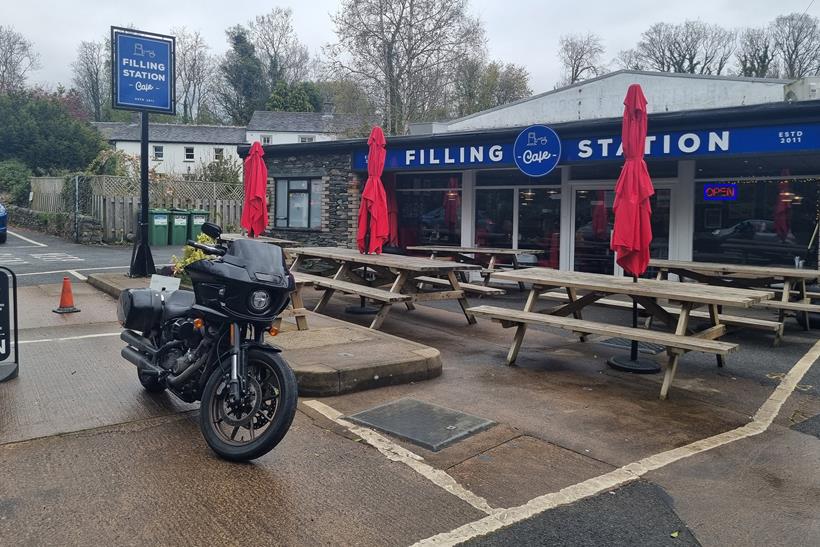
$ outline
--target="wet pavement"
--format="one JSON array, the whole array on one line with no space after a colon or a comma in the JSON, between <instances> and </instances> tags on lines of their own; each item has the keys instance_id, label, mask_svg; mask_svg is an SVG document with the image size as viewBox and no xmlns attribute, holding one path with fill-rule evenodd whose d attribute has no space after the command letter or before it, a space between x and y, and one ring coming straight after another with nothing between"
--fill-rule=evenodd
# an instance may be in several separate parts
<instances>
[{"instance_id":1,"label":"wet pavement","mask_svg":"<svg viewBox=\"0 0 820 547\"><path fill-rule=\"evenodd\" d=\"M54 287L30 287L25 299L23 361L19 379L0 385L0 542L18 545L91 544L159 545L246 544L408 545L482 519L487 516L405 464L369 446L357 435L302 404L292 430L275 450L250 465L227 464L214 457L198 433L196 405L183 405L167 395L151 396L141 391L133 366L120 359L113 300L78 282L74 294L83 313L64 319L51 313ZM496 508L521 506L534 498L598 477L631 462L745 425L792 366L816 342L816 334L802 332L791 322L781 348L771 348L764 335L736 333L741 348L720 371L709 356L685 355L668 401L657 400L660 376L633 376L608 369L604 361L616 350L593 343L582 344L559 331L529 329L517 368L502 365L513 332L486 321L468 327L459 311L420 305L413 313L398 307L386 319L383 331L440 349L444 369L441 378L321 399L344 416L407 396L491 420L497 424L435 452L389 437ZM813 366L768 432L674 463L619 488L545 511L473 541L489 545L530 544L793 545L818 536L820 438L787 428L820 413L818 365ZM367 321L342 312L348 302L339 298L327 308L330 316L353 321ZM520 294L498 299L513 306Z\"/></svg>"}]
</instances>

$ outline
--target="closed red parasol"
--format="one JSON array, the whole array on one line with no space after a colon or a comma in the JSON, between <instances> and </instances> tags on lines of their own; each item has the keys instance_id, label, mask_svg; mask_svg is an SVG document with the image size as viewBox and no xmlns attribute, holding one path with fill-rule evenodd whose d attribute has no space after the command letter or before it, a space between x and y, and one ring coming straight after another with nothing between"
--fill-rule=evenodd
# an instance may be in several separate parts
<instances>
[{"instance_id":1,"label":"closed red parasol","mask_svg":"<svg viewBox=\"0 0 820 547\"><path fill-rule=\"evenodd\" d=\"M383 244L387 241L389 234L389 226L388 211L385 191L380 178L384 167L386 152L385 148L386 143L382 128L374 127L368 140L369 149L367 161L368 167L368 178L361 199L358 221L357 242L358 248L361 253L370 253L381 254Z\"/></svg>"},{"instance_id":2,"label":"closed red parasol","mask_svg":"<svg viewBox=\"0 0 820 547\"><path fill-rule=\"evenodd\" d=\"M647 102L639 84L632 84L629 88L624 102L625 106L622 130L622 142L625 161L615 189L614 212L615 219L611 245L611 249L617 253L617 263L632 276L640 276L645 272L649 261L649 249L652 239L650 198L655 192L643 157L647 132Z\"/></svg>"},{"instance_id":3,"label":"closed red parasol","mask_svg":"<svg viewBox=\"0 0 820 547\"><path fill-rule=\"evenodd\" d=\"M268 221L267 202L267 169L263 158L264 152L259 142L254 142L247 157L244 161L244 200L240 224L247 232L250 237L256 237L263 233L267 226Z\"/></svg>"},{"instance_id":4,"label":"closed red parasol","mask_svg":"<svg viewBox=\"0 0 820 547\"><path fill-rule=\"evenodd\" d=\"M650 257L650 244L652 240L650 197L655 193L644 158L645 143L647 134L647 101L639 85L631 84L624 101L625 106L622 125L622 144L625 162L615 188L614 213L614 226L610 248L617 253L616 262L637 281L637 277L645 273ZM660 368L655 361L638 359L638 343L633 339L629 360L616 356L608 360L608 364L616 369L639 373L659 373ZM633 299L632 327L637 327L637 301Z\"/></svg>"}]
</instances>

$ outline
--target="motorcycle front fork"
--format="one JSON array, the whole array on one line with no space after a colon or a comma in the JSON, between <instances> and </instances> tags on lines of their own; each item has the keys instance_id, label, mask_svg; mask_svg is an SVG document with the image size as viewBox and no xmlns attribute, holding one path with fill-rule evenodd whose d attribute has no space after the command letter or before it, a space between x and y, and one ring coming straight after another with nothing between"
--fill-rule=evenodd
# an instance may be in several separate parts
<instances>
[{"instance_id":1,"label":"motorcycle front fork","mask_svg":"<svg viewBox=\"0 0 820 547\"><path fill-rule=\"evenodd\" d=\"M237 402L242 399L243 387L244 379L247 372L246 368L247 364L243 354L242 345L243 334L238 323L232 323L230 326L230 339L231 343L230 358L230 368L229 392L232 399Z\"/></svg>"}]
</instances>

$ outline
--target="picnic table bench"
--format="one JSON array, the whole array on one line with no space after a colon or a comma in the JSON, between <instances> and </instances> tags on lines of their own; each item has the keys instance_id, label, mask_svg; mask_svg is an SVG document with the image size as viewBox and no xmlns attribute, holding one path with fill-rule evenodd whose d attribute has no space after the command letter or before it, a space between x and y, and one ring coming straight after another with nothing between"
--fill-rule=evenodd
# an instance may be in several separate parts
<instances>
[{"instance_id":1,"label":"picnic table bench","mask_svg":"<svg viewBox=\"0 0 820 547\"><path fill-rule=\"evenodd\" d=\"M515 362L529 324L537 324L569 330L580 335L582 342L591 334L611 336L658 344L667 347L668 360L660 393L660 399L666 399L682 354L689 351L697 351L715 354L718 366L724 366L724 356L737 349L737 345L719 340L726 332L726 324L721 321L719 306L749 307L773 296L771 292L746 289L720 288L697 284L684 284L661 280L641 280L635 284L631 279L599 274L560 271L546 268L530 268L496 274L501 279L531 283L532 287L522 311L492 306L469 307L471 313L494 320L506 328L517 327L506 361L510 366ZM583 308L611 295L624 295L633 299L655 318L667 325L671 333L586 320L581 316ZM552 309L537 311L533 309L542 294L556 288L566 289L568 301ZM689 324L692 310L705 305L708 311L707 328L697 331ZM679 307L672 313L657 303L658 299L665 299ZM579 291L586 293L579 297Z\"/></svg>"},{"instance_id":2,"label":"picnic table bench","mask_svg":"<svg viewBox=\"0 0 820 547\"><path fill-rule=\"evenodd\" d=\"M295 245L296 242L290 240L265 236L258 236L252 239L254 239L261 242L278 245L284 247ZM220 235L220 240L228 242L240 239L251 239L249 237L239 233L224 233Z\"/></svg>"},{"instance_id":3,"label":"picnic table bench","mask_svg":"<svg viewBox=\"0 0 820 547\"><path fill-rule=\"evenodd\" d=\"M291 267L295 278L311 282L314 287L325 290L314 311L321 312L336 292L356 295L379 303L379 309L369 328L378 329L394 304L403 302L409 310L415 309L414 302L430 300L457 300L469 324L475 324L475 317L466 310L469 306L465 296L465 290L456 276L456 272L465 270L478 269L478 266L393 254L361 254L357 250L339 247L299 247L288 250L296 257ZM326 259L339 265L333 277L323 277L298 271L304 260L310 258ZM422 286L429 283L430 279L439 279L439 275L445 278L432 283L444 290L423 291Z\"/></svg>"},{"instance_id":4,"label":"picnic table bench","mask_svg":"<svg viewBox=\"0 0 820 547\"><path fill-rule=\"evenodd\" d=\"M536 249L511 249L499 248L424 245L420 246L408 246L407 251L417 251L430 253L430 258L446 257L461 263L479 265L483 267L479 272L483 279L484 286L488 286L492 275L507 269L520 269L519 256L527 254L543 254L544 250ZM503 264L501 261L506 259L511 261L510 265ZM519 289L524 290L523 283L519 283Z\"/></svg>"},{"instance_id":5,"label":"picnic table bench","mask_svg":"<svg viewBox=\"0 0 820 547\"><path fill-rule=\"evenodd\" d=\"M755 306L778 310L778 321L783 322L786 310L804 314L804 329L810 329L809 312L820 313L820 305L812 304L810 296L806 289L807 282L816 281L820 275L820 271L816 270L768 266L735 265L730 264L650 259L649 266L658 269L658 279L667 279L670 272L677 275L682 279L689 279L706 284L727 287L758 288L773 290L779 294L779 298L761 302ZM774 286L782 284L782 289Z\"/></svg>"}]
</instances>

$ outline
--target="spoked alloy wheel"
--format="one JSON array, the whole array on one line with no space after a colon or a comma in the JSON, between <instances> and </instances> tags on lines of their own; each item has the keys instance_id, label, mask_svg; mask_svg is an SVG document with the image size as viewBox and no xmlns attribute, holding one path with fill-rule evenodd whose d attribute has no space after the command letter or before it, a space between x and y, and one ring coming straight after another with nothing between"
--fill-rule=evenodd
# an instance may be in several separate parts
<instances>
[{"instance_id":1,"label":"spoked alloy wheel","mask_svg":"<svg viewBox=\"0 0 820 547\"><path fill-rule=\"evenodd\" d=\"M229 376L217 368L211 375L204 389L200 412L200 425L203 435L211 448L221 457L234 461L244 461L257 458L274 448L281 440L289 428L295 413L297 397L297 386L294 374L287 364L277 353L250 348L246 353L248 375L245 383L246 395L239 401L233 401L230 396Z\"/></svg>"}]
</instances>

